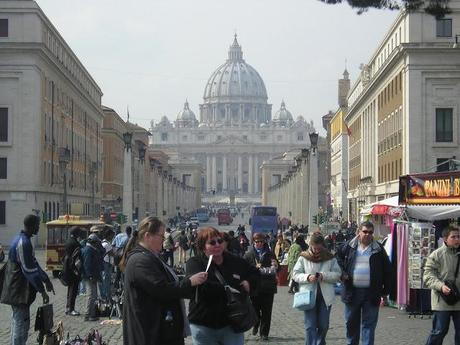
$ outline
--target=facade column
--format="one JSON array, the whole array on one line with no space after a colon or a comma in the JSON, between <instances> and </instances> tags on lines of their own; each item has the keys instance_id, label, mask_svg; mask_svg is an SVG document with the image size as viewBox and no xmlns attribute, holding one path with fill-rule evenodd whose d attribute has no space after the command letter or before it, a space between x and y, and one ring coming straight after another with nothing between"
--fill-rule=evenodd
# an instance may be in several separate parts
<instances>
[{"instance_id":1,"label":"facade column","mask_svg":"<svg viewBox=\"0 0 460 345\"><path fill-rule=\"evenodd\" d=\"M212 170L211 163L211 157L212 156L208 155L206 157L206 191L209 192L211 191L212 187L212 183L211 179L212 179L211 175L212 173L211 168Z\"/></svg>"},{"instance_id":2,"label":"facade column","mask_svg":"<svg viewBox=\"0 0 460 345\"><path fill-rule=\"evenodd\" d=\"M162 180L163 186L163 200L162 217L164 221L167 221L168 217L169 194L168 185L168 179L167 174L168 173L164 172Z\"/></svg>"},{"instance_id":3,"label":"facade column","mask_svg":"<svg viewBox=\"0 0 460 345\"><path fill-rule=\"evenodd\" d=\"M250 194L254 193L254 188L253 190L254 182L254 163L253 154L249 154L248 161L248 193Z\"/></svg>"},{"instance_id":4,"label":"facade column","mask_svg":"<svg viewBox=\"0 0 460 345\"><path fill-rule=\"evenodd\" d=\"M243 190L243 175L242 160L242 156L240 155L238 155L238 176L237 183L238 181L237 189L241 194Z\"/></svg>"},{"instance_id":5,"label":"facade column","mask_svg":"<svg viewBox=\"0 0 460 345\"><path fill-rule=\"evenodd\" d=\"M223 179L222 184L222 188L223 192L227 192L228 188L227 181L227 156L224 154L222 157L222 175Z\"/></svg>"},{"instance_id":6,"label":"facade column","mask_svg":"<svg viewBox=\"0 0 460 345\"><path fill-rule=\"evenodd\" d=\"M139 196L138 217L138 222L139 222L143 219L144 219L146 211L146 194L145 173L145 160L143 159L139 159Z\"/></svg>"},{"instance_id":7,"label":"facade column","mask_svg":"<svg viewBox=\"0 0 460 345\"><path fill-rule=\"evenodd\" d=\"M212 157L212 189L213 191L217 191L217 163L216 158L217 160L216 154L213 154Z\"/></svg>"},{"instance_id":8,"label":"facade column","mask_svg":"<svg viewBox=\"0 0 460 345\"><path fill-rule=\"evenodd\" d=\"M257 194L259 193L259 159L258 155L255 155L254 158L254 193Z\"/></svg>"}]
</instances>

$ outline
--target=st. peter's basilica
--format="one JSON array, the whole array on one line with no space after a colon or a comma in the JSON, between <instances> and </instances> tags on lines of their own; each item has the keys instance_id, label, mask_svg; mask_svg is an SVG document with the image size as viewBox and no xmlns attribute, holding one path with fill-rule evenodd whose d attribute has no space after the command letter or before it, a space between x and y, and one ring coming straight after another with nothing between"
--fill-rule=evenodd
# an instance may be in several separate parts
<instances>
[{"instance_id":1,"label":"st. peter's basilica","mask_svg":"<svg viewBox=\"0 0 460 345\"><path fill-rule=\"evenodd\" d=\"M200 162L202 167L201 187L204 193L235 194L257 197L261 191L261 180L260 167L264 161L271 159L291 150L310 147L309 133L314 132L313 122L308 122L300 115L295 120L282 100L278 111L272 116L272 105L268 103L267 91L263 80L258 72L243 59L243 53L236 36L229 50L227 60L212 73L205 86L203 98L203 103L199 105L199 121L187 101L172 123L165 115L158 124L151 123L151 146L164 151L171 157L176 159Z\"/></svg>"}]
</instances>

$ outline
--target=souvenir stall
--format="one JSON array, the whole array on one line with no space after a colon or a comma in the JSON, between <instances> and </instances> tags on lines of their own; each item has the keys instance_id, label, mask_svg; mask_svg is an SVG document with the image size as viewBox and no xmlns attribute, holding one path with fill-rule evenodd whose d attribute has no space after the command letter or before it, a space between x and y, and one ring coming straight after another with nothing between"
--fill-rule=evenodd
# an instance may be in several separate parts
<instances>
[{"instance_id":1,"label":"souvenir stall","mask_svg":"<svg viewBox=\"0 0 460 345\"><path fill-rule=\"evenodd\" d=\"M452 172L407 175L400 177L399 202L397 208L401 209L400 215L394 218L394 227L392 233L391 247L389 251L396 273L397 288L394 300L397 306L409 312L422 315L431 312L430 290L426 289L423 283L423 268L427 258L438 246L443 244L441 232L448 224L457 222L460 215L460 171Z\"/></svg>"}]
</instances>

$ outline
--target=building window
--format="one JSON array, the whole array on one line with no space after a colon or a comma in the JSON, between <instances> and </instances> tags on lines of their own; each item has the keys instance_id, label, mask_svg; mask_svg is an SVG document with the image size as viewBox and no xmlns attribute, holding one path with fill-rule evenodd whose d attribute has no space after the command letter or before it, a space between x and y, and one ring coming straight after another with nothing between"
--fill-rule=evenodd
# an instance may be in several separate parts
<instances>
[{"instance_id":1,"label":"building window","mask_svg":"<svg viewBox=\"0 0 460 345\"><path fill-rule=\"evenodd\" d=\"M6 202L4 201L0 201L0 225L5 225L6 223Z\"/></svg>"},{"instance_id":2,"label":"building window","mask_svg":"<svg viewBox=\"0 0 460 345\"><path fill-rule=\"evenodd\" d=\"M452 19L437 19L436 22L436 36L439 37L452 37Z\"/></svg>"},{"instance_id":3,"label":"building window","mask_svg":"<svg viewBox=\"0 0 460 345\"><path fill-rule=\"evenodd\" d=\"M7 142L8 140L8 108L0 108L0 142Z\"/></svg>"},{"instance_id":4,"label":"building window","mask_svg":"<svg viewBox=\"0 0 460 345\"><path fill-rule=\"evenodd\" d=\"M277 141L282 141L282 136L280 135L277 136Z\"/></svg>"},{"instance_id":5,"label":"building window","mask_svg":"<svg viewBox=\"0 0 460 345\"><path fill-rule=\"evenodd\" d=\"M168 139L168 133L161 133L161 141L167 141Z\"/></svg>"},{"instance_id":6,"label":"building window","mask_svg":"<svg viewBox=\"0 0 460 345\"><path fill-rule=\"evenodd\" d=\"M203 135L198 135L197 139L198 137L198 141L204 141L205 140L205 136Z\"/></svg>"},{"instance_id":7,"label":"building window","mask_svg":"<svg viewBox=\"0 0 460 345\"><path fill-rule=\"evenodd\" d=\"M243 137L243 140L247 140L248 139L247 135L243 135L242 139Z\"/></svg>"},{"instance_id":8,"label":"building window","mask_svg":"<svg viewBox=\"0 0 460 345\"><path fill-rule=\"evenodd\" d=\"M3 157L1 158L0 159L0 179L7 179L7 158Z\"/></svg>"},{"instance_id":9,"label":"building window","mask_svg":"<svg viewBox=\"0 0 460 345\"><path fill-rule=\"evenodd\" d=\"M438 172L442 172L449 171L449 158L438 158L436 161L436 171Z\"/></svg>"},{"instance_id":10,"label":"building window","mask_svg":"<svg viewBox=\"0 0 460 345\"><path fill-rule=\"evenodd\" d=\"M221 134L220 136L219 134L217 137L217 140L221 140L222 138Z\"/></svg>"},{"instance_id":11,"label":"building window","mask_svg":"<svg viewBox=\"0 0 460 345\"><path fill-rule=\"evenodd\" d=\"M0 37L8 37L8 19L0 19Z\"/></svg>"},{"instance_id":12,"label":"building window","mask_svg":"<svg viewBox=\"0 0 460 345\"><path fill-rule=\"evenodd\" d=\"M453 108L436 108L436 142L453 142Z\"/></svg>"},{"instance_id":13,"label":"building window","mask_svg":"<svg viewBox=\"0 0 460 345\"><path fill-rule=\"evenodd\" d=\"M188 137L187 139L187 135L183 135L185 136L182 136L182 141L187 141Z\"/></svg>"},{"instance_id":14,"label":"building window","mask_svg":"<svg viewBox=\"0 0 460 345\"><path fill-rule=\"evenodd\" d=\"M298 133L297 136L297 140L299 141L303 141L304 140L303 133Z\"/></svg>"}]
</instances>

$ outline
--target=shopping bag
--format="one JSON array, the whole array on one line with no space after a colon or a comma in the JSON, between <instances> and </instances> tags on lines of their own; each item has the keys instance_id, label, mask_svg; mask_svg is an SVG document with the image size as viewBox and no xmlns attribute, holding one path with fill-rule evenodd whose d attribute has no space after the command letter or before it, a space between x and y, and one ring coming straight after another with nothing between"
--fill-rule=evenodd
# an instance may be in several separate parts
<instances>
[{"instance_id":1,"label":"shopping bag","mask_svg":"<svg viewBox=\"0 0 460 345\"><path fill-rule=\"evenodd\" d=\"M53 305L51 304L47 304L45 305L39 306L37 310L35 322L35 331L41 331L45 332L53 330L52 329L54 324L53 319Z\"/></svg>"},{"instance_id":2,"label":"shopping bag","mask_svg":"<svg viewBox=\"0 0 460 345\"><path fill-rule=\"evenodd\" d=\"M315 300L316 300L314 292L310 290L305 290L307 291L298 292L294 294L293 308L304 311L307 310L313 309L315 306Z\"/></svg>"}]
</instances>

